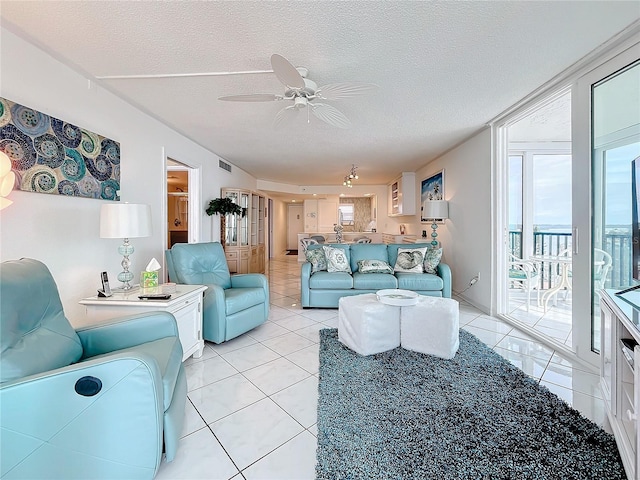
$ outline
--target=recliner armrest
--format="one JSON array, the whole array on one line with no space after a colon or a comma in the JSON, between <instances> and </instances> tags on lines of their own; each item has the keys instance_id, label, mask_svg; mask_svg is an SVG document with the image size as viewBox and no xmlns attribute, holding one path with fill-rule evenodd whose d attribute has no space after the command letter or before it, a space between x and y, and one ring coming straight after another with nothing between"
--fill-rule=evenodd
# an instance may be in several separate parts
<instances>
[{"instance_id":1,"label":"recliner armrest","mask_svg":"<svg viewBox=\"0 0 640 480\"><path fill-rule=\"evenodd\" d=\"M76 330L83 347L83 358L91 357L138 345L170 336L179 336L177 325L174 316L167 312L150 312L140 314L120 317L109 323L85 327Z\"/></svg>"},{"instance_id":2,"label":"recliner armrest","mask_svg":"<svg viewBox=\"0 0 640 480\"><path fill-rule=\"evenodd\" d=\"M268 290L268 281L265 275L261 274L235 274L231 276L231 288L249 288L253 287L255 288L259 287Z\"/></svg>"},{"instance_id":3,"label":"recliner armrest","mask_svg":"<svg viewBox=\"0 0 640 480\"><path fill-rule=\"evenodd\" d=\"M14 475L20 477L21 464L32 455L38 446L49 452L75 452L63 457L68 463L66 467L73 470L75 461L80 467L82 457L95 456L97 466L116 462L128 476L143 476L152 478L160 462L162 449L158 446L162 439L164 410L161 372L154 358L143 353L127 352L105 356L16 380L0 386L0 400L3 443L11 444L13 448L3 450L3 471L15 468ZM84 377L94 377L102 381L102 388L96 393L80 389L81 394L76 391L78 380ZM87 441L86 432L91 432L91 441ZM85 432L79 435L73 432Z\"/></svg>"}]
</instances>

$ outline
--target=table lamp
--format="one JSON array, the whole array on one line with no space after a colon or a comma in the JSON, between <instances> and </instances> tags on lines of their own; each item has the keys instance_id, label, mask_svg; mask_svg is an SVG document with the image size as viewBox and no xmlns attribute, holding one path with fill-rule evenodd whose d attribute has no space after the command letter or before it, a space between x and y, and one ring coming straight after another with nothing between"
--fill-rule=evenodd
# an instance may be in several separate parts
<instances>
[{"instance_id":1,"label":"table lamp","mask_svg":"<svg viewBox=\"0 0 640 480\"><path fill-rule=\"evenodd\" d=\"M133 273L129 272L130 263L129 256L134 252L134 248L129 242L129 238L144 237L150 236L152 232L151 217L151 210L149 205L124 203L122 204L105 204L101 206L100 223L100 238L124 238L124 243L118 248L118 252L123 255L123 259L121 263L123 270L117 277L123 284L123 290L127 291L132 288L130 282L133 278Z\"/></svg>"},{"instance_id":2,"label":"table lamp","mask_svg":"<svg viewBox=\"0 0 640 480\"><path fill-rule=\"evenodd\" d=\"M0 210L14 203L6 197L10 194L14 187L16 175L12 170L11 160L9 158L4 152L0 151Z\"/></svg>"},{"instance_id":3,"label":"table lamp","mask_svg":"<svg viewBox=\"0 0 640 480\"><path fill-rule=\"evenodd\" d=\"M422 218L426 220L432 220L432 224L431 227L433 231L431 235L432 239L431 244L435 249L438 246L437 235L436 231L438 227L436 220L443 220L448 218L448 202L445 200L426 200L423 204Z\"/></svg>"}]
</instances>

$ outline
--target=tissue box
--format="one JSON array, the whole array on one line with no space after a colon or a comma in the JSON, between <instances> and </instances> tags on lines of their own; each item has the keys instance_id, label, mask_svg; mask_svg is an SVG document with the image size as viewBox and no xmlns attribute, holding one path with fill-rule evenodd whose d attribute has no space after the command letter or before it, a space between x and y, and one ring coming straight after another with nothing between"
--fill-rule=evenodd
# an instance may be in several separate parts
<instances>
[{"instance_id":1,"label":"tissue box","mask_svg":"<svg viewBox=\"0 0 640 480\"><path fill-rule=\"evenodd\" d=\"M144 289L157 288L158 286L158 271L143 271L141 274L140 286Z\"/></svg>"}]
</instances>

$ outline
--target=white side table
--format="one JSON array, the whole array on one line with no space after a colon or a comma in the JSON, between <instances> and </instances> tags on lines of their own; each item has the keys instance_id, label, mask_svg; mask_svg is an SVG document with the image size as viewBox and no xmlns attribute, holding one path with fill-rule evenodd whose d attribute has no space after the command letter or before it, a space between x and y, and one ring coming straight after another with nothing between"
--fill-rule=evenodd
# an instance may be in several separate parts
<instances>
[{"instance_id":1,"label":"white side table","mask_svg":"<svg viewBox=\"0 0 640 480\"><path fill-rule=\"evenodd\" d=\"M175 316L183 351L183 361L191 355L195 358L202 356L204 345L202 333L203 301L204 291L209 287L202 285L177 285L177 291L171 294L171 298L167 300L139 300L140 289L136 288L131 291L115 293L110 297L99 297L95 296L83 299L79 303L86 307L86 321L81 326L95 325L117 317L154 311L163 311L171 313Z\"/></svg>"}]
</instances>

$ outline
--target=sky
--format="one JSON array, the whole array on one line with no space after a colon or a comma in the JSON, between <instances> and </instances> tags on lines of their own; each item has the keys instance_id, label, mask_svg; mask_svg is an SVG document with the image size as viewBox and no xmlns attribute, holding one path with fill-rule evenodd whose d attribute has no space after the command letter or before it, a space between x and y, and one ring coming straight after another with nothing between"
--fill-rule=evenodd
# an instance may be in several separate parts
<instances>
[{"instance_id":1,"label":"sky","mask_svg":"<svg viewBox=\"0 0 640 480\"><path fill-rule=\"evenodd\" d=\"M533 177L534 189L534 225L571 225L571 155L534 155ZM605 212L607 225L631 225L631 161L640 155L640 142L606 151L606 193ZM509 188L510 197L509 218L509 225L518 225L522 223L520 191L521 171L517 162L511 162Z\"/></svg>"}]
</instances>

